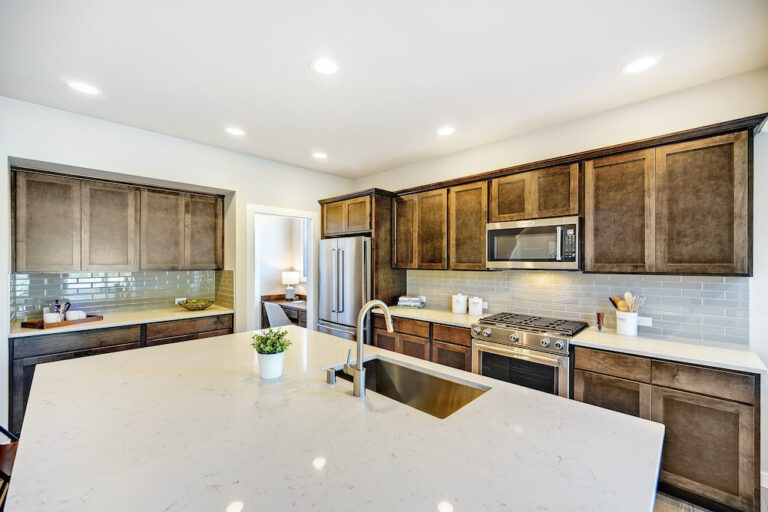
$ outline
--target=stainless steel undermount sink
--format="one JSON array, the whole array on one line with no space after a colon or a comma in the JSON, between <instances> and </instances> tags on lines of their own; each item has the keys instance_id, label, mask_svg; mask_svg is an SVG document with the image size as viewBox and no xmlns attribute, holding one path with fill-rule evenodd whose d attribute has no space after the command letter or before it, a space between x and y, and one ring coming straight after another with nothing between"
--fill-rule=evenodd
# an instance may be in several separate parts
<instances>
[{"instance_id":1,"label":"stainless steel undermount sink","mask_svg":"<svg viewBox=\"0 0 768 512\"><path fill-rule=\"evenodd\" d=\"M462 383L392 361L375 356L363 363L366 373L365 388L441 419L446 418L491 388L476 384ZM353 379L338 368L333 368L337 377L349 381Z\"/></svg>"}]
</instances>

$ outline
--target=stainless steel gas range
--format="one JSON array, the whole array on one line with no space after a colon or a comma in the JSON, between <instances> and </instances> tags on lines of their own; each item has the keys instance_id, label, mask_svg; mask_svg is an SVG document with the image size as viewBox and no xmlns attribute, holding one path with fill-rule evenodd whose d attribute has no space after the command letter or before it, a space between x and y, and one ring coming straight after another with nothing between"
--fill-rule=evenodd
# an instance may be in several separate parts
<instances>
[{"instance_id":1,"label":"stainless steel gas range","mask_svg":"<svg viewBox=\"0 0 768 512\"><path fill-rule=\"evenodd\" d=\"M478 323L472 325L472 372L544 392L569 397L570 367L569 353L571 338L589 325L584 322L510 313L500 313L481 318Z\"/></svg>"}]
</instances>

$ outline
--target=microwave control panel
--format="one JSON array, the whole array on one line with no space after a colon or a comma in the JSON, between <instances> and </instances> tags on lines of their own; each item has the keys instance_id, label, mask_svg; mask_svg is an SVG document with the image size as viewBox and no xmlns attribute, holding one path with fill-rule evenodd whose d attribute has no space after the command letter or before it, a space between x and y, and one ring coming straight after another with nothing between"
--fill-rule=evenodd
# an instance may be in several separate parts
<instances>
[{"instance_id":1,"label":"microwave control panel","mask_svg":"<svg viewBox=\"0 0 768 512\"><path fill-rule=\"evenodd\" d=\"M576 239L576 229L572 226L567 226L563 231L563 259L566 261L576 261L577 242Z\"/></svg>"}]
</instances>

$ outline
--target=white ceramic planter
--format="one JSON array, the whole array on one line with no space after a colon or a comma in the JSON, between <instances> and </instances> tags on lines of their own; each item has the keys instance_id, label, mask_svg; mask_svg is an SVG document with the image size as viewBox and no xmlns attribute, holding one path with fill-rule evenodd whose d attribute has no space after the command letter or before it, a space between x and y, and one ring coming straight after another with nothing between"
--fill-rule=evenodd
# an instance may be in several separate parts
<instances>
[{"instance_id":1,"label":"white ceramic planter","mask_svg":"<svg viewBox=\"0 0 768 512\"><path fill-rule=\"evenodd\" d=\"M617 311L617 332L619 335L630 336L637 336L637 324L638 312L627 312Z\"/></svg>"},{"instance_id":2,"label":"white ceramic planter","mask_svg":"<svg viewBox=\"0 0 768 512\"><path fill-rule=\"evenodd\" d=\"M285 351L277 354L262 354L257 352L258 363L261 379L271 379L280 377L282 374L284 362Z\"/></svg>"}]
</instances>

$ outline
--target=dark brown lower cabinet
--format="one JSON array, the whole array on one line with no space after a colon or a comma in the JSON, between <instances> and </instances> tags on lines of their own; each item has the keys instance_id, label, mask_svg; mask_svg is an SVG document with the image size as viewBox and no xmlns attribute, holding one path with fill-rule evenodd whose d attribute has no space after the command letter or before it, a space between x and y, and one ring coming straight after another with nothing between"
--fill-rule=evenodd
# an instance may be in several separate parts
<instances>
[{"instance_id":1,"label":"dark brown lower cabinet","mask_svg":"<svg viewBox=\"0 0 768 512\"><path fill-rule=\"evenodd\" d=\"M651 386L647 384L576 369L574 373L574 396L575 400L646 419L651 419Z\"/></svg>"},{"instance_id":2,"label":"dark brown lower cabinet","mask_svg":"<svg viewBox=\"0 0 768 512\"><path fill-rule=\"evenodd\" d=\"M10 381L9 422L11 431L19 435L22 427L24 415L36 367L40 364L140 348L146 346L158 345L230 334L233 332L233 314L226 314L149 324L145 326L137 325L72 332L64 334L44 334L28 337L12 338L9 345L10 373Z\"/></svg>"},{"instance_id":3,"label":"dark brown lower cabinet","mask_svg":"<svg viewBox=\"0 0 768 512\"><path fill-rule=\"evenodd\" d=\"M400 350L399 350L402 354L425 360L429 360L430 350L430 341L429 339L401 334L399 336Z\"/></svg>"},{"instance_id":4,"label":"dark brown lower cabinet","mask_svg":"<svg viewBox=\"0 0 768 512\"><path fill-rule=\"evenodd\" d=\"M573 399L661 423L666 427L659 478L659 489L716 510L758 511L760 506L759 409L759 375L614 353L574 346Z\"/></svg>"},{"instance_id":5,"label":"dark brown lower cabinet","mask_svg":"<svg viewBox=\"0 0 768 512\"><path fill-rule=\"evenodd\" d=\"M652 420L665 424L665 436L659 481L739 510L749 511L759 511L759 475L756 462L759 458L756 449L756 425L754 408L748 405L691 393L654 386L652 397Z\"/></svg>"},{"instance_id":6,"label":"dark brown lower cabinet","mask_svg":"<svg viewBox=\"0 0 768 512\"><path fill-rule=\"evenodd\" d=\"M385 330L379 329L374 329L373 345L381 349L398 352L398 334L393 332L391 333Z\"/></svg>"},{"instance_id":7,"label":"dark brown lower cabinet","mask_svg":"<svg viewBox=\"0 0 768 512\"><path fill-rule=\"evenodd\" d=\"M444 365L466 371L471 371L471 347L469 347L433 340L432 343L432 352L431 357L432 361Z\"/></svg>"}]
</instances>

